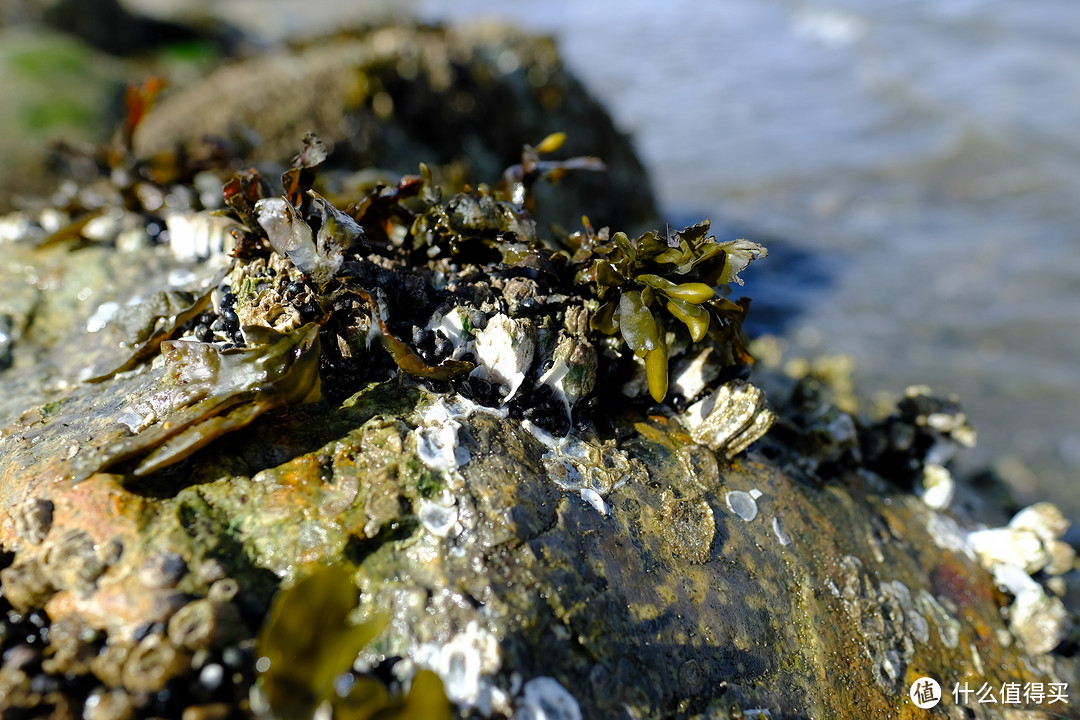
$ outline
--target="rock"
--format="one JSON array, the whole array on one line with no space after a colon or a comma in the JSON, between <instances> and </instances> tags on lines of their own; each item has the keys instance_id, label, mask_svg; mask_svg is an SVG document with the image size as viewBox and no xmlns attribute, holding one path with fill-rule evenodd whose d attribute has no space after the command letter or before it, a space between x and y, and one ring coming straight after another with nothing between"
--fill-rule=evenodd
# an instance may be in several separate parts
<instances>
[{"instance_id":1,"label":"rock","mask_svg":"<svg viewBox=\"0 0 1080 720\"><path fill-rule=\"evenodd\" d=\"M956 405L914 388L886 422L864 426L804 384L768 405L760 388L740 378L738 326L703 350L681 326L638 328L637 334L671 357L685 395L674 403L620 394L640 366L627 338L592 327L601 302L588 276L608 271L589 254L631 242L587 227L572 242L577 259L544 246L526 208L487 188L442 200L429 173L364 194L350 210L349 243L326 245L330 224L348 225L302 179L316 168L301 157L292 168L294 215L312 231L300 267L265 243L257 224L258 178L242 174L226 195L237 224L235 262L226 274L221 243L206 243L207 260L152 242L126 244L116 227L73 253L62 238L38 246L54 214L11 220L0 314L12 318L11 366L0 371L0 583L3 620L0 702L18 712L61 700L87 717L218 717L238 712L271 713L251 687L270 662L254 639L280 589L286 597L328 564L344 579L331 633L291 644L324 650L323 698L368 692L389 699L434 677L461 716L512 717L894 717L915 680L929 675L948 685L972 677L990 683L1079 683L1066 573L1048 596L1034 572L1064 572L1072 561L1059 519L1046 507L1018 515L1010 526L969 533L971 521L912 492L975 436ZM145 154L190 137L192 116L226 124L240 114L207 103L262 98L267 104L264 151L276 161L312 102L345 154L366 152L363 136L391 144L414 129L389 122L409 97L399 74L376 73L374 60L416 60L418 104L441 111L462 77L480 78L487 59L467 70L449 62L467 41L439 31L391 28L371 36L222 68L206 86L177 94L165 116L139 129ZM548 69L558 92L573 88L541 43L510 35L481 46ZM649 272L649 290L633 290L638 316L666 290L707 302L699 282L675 284ZM704 224L666 235L683 253L719 253ZM531 113L546 96L513 71L491 93L521 91ZM631 249L662 258L670 246L644 234ZM287 618L288 627L317 626L318 602ZM352 101L339 94L361 75L337 72L372 61ZM371 632L367 642L334 657L335 639ZM143 176L126 188L146 198L164 188ZM970 717L997 718L997 707L968 705ZM351 116L372 134L348 134L339 123ZM708 312L687 301L679 312L694 322ZM194 203L193 183L166 185ZM575 119L559 95L550 110ZM473 134L457 116L439 122ZM541 128L524 120L513 134Z\"/></svg>"},{"instance_id":2,"label":"rock","mask_svg":"<svg viewBox=\"0 0 1080 720\"><path fill-rule=\"evenodd\" d=\"M229 476L144 503L144 540L168 534L174 553L196 556L221 543L221 518L233 518L238 555L217 560L245 586L259 585L258 567L289 578L313 562L338 560L360 538L361 607L392 614L378 653L444 671L451 667L431 659L433 649L462 647L471 631L496 644L483 663L466 662L455 699L476 708L501 691L525 714L549 702L569 709L572 697L584 717L608 716L622 708L739 707L840 717L851 707L817 688L840 676L860 685L860 708L891 707L914 673L933 674L979 662L989 682L1016 679L1001 662L1018 652L1000 640L1013 632L1028 653L1046 653L1063 638L1067 614L1058 598L1021 594L1005 629L995 594L976 564L961 552L941 548L931 529L938 513L908 493L881 495L853 473L816 490L814 480L786 473L760 455L729 461L677 437L672 425L644 423L623 433L620 450L648 474L605 490L606 515L554 481L541 458L549 449L517 421L480 408L458 419L457 441L470 452L462 465L435 471L457 507L457 532L444 532L415 520L426 504L410 466L418 461L409 438L423 432L420 409L433 398L424 392L383 385L366 389L323 421L338 428L336 439L251 477ZM133 690L154 687L186 666L174 645L195 646L179 636L183 609L169 623L169 638L152 634L128 652L120 682ZM581 471L601 470L605 461L594 440L578 438ZM84 485L50 487L58 529L65 526L67 495ZM736 511L724 496L756 490L757 515ZM688 474L687 448L712 458L719 471ZM355 477L364 477L351 504L334 502ZM86 610L54 601L53 622ZM148 607L126 619L135 625L161 618ZM970 649L975 628L988 628L975 658ZM303 415L278 428L293 433L312 419ZM531 690L514 696L511 677L516 672ZM397 498L372 517L372 497ZM1075 678L1065 663L1045 679ZM113 565L98 582L117 582L121 567ZM187 518L184 534L167 530L181 516ZM776 519L783 523L787 545L773 532Z\"/></svg>"}]
</instances>

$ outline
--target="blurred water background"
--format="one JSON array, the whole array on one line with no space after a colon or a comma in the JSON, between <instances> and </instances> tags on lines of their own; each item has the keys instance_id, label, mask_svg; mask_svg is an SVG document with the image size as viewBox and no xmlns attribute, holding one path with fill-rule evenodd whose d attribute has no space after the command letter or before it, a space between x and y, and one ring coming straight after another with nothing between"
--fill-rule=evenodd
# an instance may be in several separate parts
<instances>
[{"instance_id":1,"label":"blurred water background","mask_svg":"<svg viewBox=\"0 0 1080 720\"><path fill-rule=\"evenodd\" d=\"M796 353L849 353L857 362L857 379L865 397L919 383L960 397L981 437L978 447L959 458L965 470L991 464L1014 485L1019 501L1053 498L1076 521L1080 517L1080 5L1073 0L719 0L714 2L622 0L516 0L512 2L409 0L380 6L450 24L497 18L556 38L566 62L634 138L665 212L675 224L711 217L724 235L736 233L768 244L771 256L746 272L747 292L754 300L751 331L779 333ZM325 31L368 16L374 2L265 0L125 0L125 5L146 14L206 12L268 39Z\"/></svg>"}]
</instances>

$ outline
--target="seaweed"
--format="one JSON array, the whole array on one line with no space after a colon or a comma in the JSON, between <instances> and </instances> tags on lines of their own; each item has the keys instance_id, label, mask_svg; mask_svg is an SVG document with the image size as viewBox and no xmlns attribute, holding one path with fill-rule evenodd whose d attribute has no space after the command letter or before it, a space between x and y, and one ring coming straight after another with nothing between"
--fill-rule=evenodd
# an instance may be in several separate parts
<instances>
[{"instance_id":1,"label":"seaweed","mask_svg":"<svg viewBox=\"0 0 1080 720\"><path fill-rule=\"evenodd\" d=\"M179 291L165 291L156 294L133 307L132 319L140 323L141 327L127 328L126 337L134 339L134 348L127 360L110 371L87 379L86 382L95 383L109 379L117 374L131 369L158 354L161 344L177 335L184 327L205 310L210 301L211 290L193 299L190 294Z\"/></svg>"},{"instance_id":2,"label":"seaweed","mask_svg":"<svg viewBox=\"0 0 1080 720\"><path fill-rule=\"evenodd\" d=\"M220 436L245 426L267 410L283 406L313 402L320 397L319 359L320 351L318 325L310 323L290 333L280 333L267 328L248 328L254 343L252 348L223 350L212 343L185 340L161 342L170 387L154 395L145 406L131 408L148 423L132 435L103 448L99 461L74 477L76 483L98 470L142 455L146 456L133 472L137 476L147 475L187 457Z\"/></svg>"},{"instance_id":3,"label":"seaweed","mask_svg":"<svg viewBox=\"0 0 1080 720\"><path fill-rule=\"evenodd\" d=\"M133 352L123 364L91 379L100 382L163 355L172 384L133 435L104 447L102 468L145 454L134 472L139 477L178 461L222 435L245 426L268 410L309 402L320 397L320 373L333 377L333 398L393 368L419 382L447 383L481 400L496 398L500 373L487 366L498 356L479 345L484 325L502 315L508 329L499 338L526 332L511 391L501 401L527 405L538 391L561 400L572 423L574 405L596 394L613 379L624 385L635 371L623 358L633 357L643 368L649 395L657 403L668 397L669 358L708 347L729 378L753 364L741 329L750 301L726 297L750 262L766 255L765 247L747 240L717 241L707 220L683 229L644 233L636 238L583 222L583 230L570 235L542 235L532 217L533 189L538 181L554 182L569 171L602 169L598 158L540 159L560 147L565 137L558 133L522 150L521 162L507 169L499 186L467 188L446 199L427 165L392 186L377 185L343 211L314 188L328 152L317 136L308 132L300 152L281 176L281 194L272 195L268 183L253 169L241 171L224 184L224 213L238 222L233 263L216 289L194 300L174 300L124 337ZM513 299L493 293L492 282L533 296ZM387 351L384 360L370 363L373 342ZM508 317L505 312L537 315L537 324ZM548 368L532 371L535 357Z\"/></svg>"},{"instance_id":4,"label":"seaweed","mask_svg":"<svg viewBox=\"0 0 1080 720\"><path fill-rule=\"evenodd\" d=\"M753 361L741 333L741 325L749 306L747 297L734 302L724 297L733 282L742 285L739 274L753 259L768 255L764 246L742 239L720 242L708 234L710 223L706 220L677 232L669 228L663 237L655 232L646 233L631 241L625 233L594 233L586 222L586 232L572 237L576 246L573 258L581 267L577 274L578 282L593 282L599 306L589 322L592 328L608 336L618 333L636 356L644 358L650 395L660 403L667 395L669 350L665 329L665 318L670 317L684 325L694 343L702 341L708 335L730 347L737 362L750 366Z\"/></svg>"},{"instance_id":5,"label":"seaweed","mask_svg":"<svg viewBox=\"0 0 1080 720\"><path fill-rule=\"evenodd\" d=\"M600 158L589 156L576 157L561 161L541 160L540 155L555 152L561 148L566 139L565 133L560 132L549 135L534 147L527 144L523 146L521 163L510 166L504 171L501 190L514 204L530 213L535 213L535 199L531 190L540 179L550 183L558 182L568 171L584 170L600 172L606 171L607 167Z\"/></svg>"},{"instance_id":6,"label":"seaweed","mask_svg":"<svg viewBox=\"0 0 1080 720\"><path fill-rule=\"evenodd\" d=\"M391 692L376 676L352 674L351 666L358 653L382 631L388 620L378 614L356 624L347 620L357 604L358 592L347 569L340 565L328 565L317 568L290 588L278 592L256 640L256 651L260 658L258 688L266 702L259 715L274 718L311 718L320 706L328 705L334 717L343 720L389 720L413 718L447 720L451 717L450 706L441 679L431 670L420 670L413 677L408 691Z\"/></svg>"}]
</instances>

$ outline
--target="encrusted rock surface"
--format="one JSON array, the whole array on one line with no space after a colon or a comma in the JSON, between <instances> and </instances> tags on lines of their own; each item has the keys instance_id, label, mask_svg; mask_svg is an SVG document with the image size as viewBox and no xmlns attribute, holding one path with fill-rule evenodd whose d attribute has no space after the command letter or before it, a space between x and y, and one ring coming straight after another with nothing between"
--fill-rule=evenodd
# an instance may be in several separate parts
<instances>
[{"instance_id":1,"label":"encrusted rock surface","mask_svg":"<svg viewBox=\"0 0 1080 720\"><path fill-rule=\"evenodd\" d=\"M394 382L370 386L338 407L284 413L158 482L152 492L124 488L122 475L99 473L78 485L52 481L42 467L4 471L5 508L2 544L15 555L0 575L5 597L19 614L44 609L52 623L89 627L102 654L125 653L122 671L102 683L134 693L158 690L202 653L204 666L256 629L272 589L321 561L355 561L361 608L391 613L388 628L361 657L361 669L397 657L396 673L427 666L442 673L449 697L461 706L507 714L527 700L512 694L523 680L551 676L578 702L584 717L727 716L736 709L768 708L774 717L894 717L915 677L930 675L946 686L958 682L1077 682L1075 660L1013 636L999 609L1006 603L952 518L867 472L848 472L827 481L783 466L783 448L768 444L733 462L694 442L676 420L655 417L621 425L612 440L570 436L596 458L579 465L586 473L621 467L620 478L594 501L559 486L544 460L552 448L505 412L450 400L457 412L435 416L424 409L447 399ZM462 464L433 468L418 451L427 430L452 421ZM238 446L257 446L275 437L289 460L249 475ZM724 498L734 491L755 495L757 514L747 521ZM46 528L25 519L52 505ZM223 599L212 599L226 581L234 583ZM977 717L996 717L995 711L974 706ZM21 427L6 429L5 451Z\"/></svg>"}]
</instances>

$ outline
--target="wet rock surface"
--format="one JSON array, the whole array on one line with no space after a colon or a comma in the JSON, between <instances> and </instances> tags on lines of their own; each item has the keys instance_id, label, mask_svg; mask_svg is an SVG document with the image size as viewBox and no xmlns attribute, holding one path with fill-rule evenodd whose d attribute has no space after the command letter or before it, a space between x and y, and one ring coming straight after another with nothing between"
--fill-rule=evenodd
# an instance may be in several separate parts
<instances>
[{"instance_id":1,"label":"wet rock surface","mask_svg":"<svg viewBox=\"0 0 1080 720\"><path fill-rule=\"evenodd\" d=\"M233 186L233 233L196 224L207 217L191 179L170 184L143 177L125 187L143 199L133 206L113 197L97 209L70 194L71 208L48 215L6 215L0 242L11 263L1 269L0 317L9 318L9 361L0 371L0 701L15 717L247 717L274 714L250 689L264 671L254 640L279 588L294 586L323 563L349 568L357 621L382 617L386 624L341 673L350 687L400 688L432 669L460 716L563 718L892 717L920 714L908 700L908 687L923 675L937 679L946 690L957 684L1078 684L1075 557L1052 507L1037 505L1000 528L984 528L941 492L952 453L975 439L958 406L914 387L886 421L862 422L833 403L812 376L769 397L742 377L737 327L700 347L718 274L703 290L692 276L676 284L633 264L637 257L728 252L743 267L749 260L704 239L708 227L619 239L588 228L565 255L541 250L521 200L483 191L439 198L424 174L364 193L346 214L321 195L308 194L319 146L310 139L286 175L281 199ZM597 333L602 300L568 283L549 263L633 300L624 318L641 317L650 292L685 304L637 323L635 330ZM938 717L1065 717L1072 708L1027 701L962 707L946 697ZM187 236L173 220L171 237L155 241L149 225L167 221L147 205L170 189L187 188ZM281 162L296 150L295 118L265 130L265 159ZM163 149L186 137L180 108L198 108L198 87L165 117L182 129L139 128ZM410 57L401 28L359 53L397 65ZM112 202L123 209L106 228L54 231ZM433 57L413 58L433 78L454 45L441 34L424 35ZM520 145L549 131L522 120L506 163L540 162ZM269 60L262 68L322 66L325 47ZM520 37L474 46L478 55L541 51ZM408 104L404 86L372 91L355 108L387 92L395 112ZM270 200L287 225L266 227L255 203ZM668 366L676 379L662 404L649 399ZM384 140L398 131L389 116L372 121ZM662 374L645 357L659 346L665 354ZM207 87L254 69L226 68ZM266 72L265 97L287 72ZM337 146L350 146L331 126L321 128ZM379 161L345 151L345 164ZM474 153L478 169L500 153ZM583 248L609 253L594 265ZM226 237L234 244L235 262L225 256Z\"/></svg>"},{"instance_id":2,"label":"wet rock surface","mask_svg":"<svg viewBox=\"0 0 1080 720\"><path fill-rule=\"evenodd\" d=\"M79 485L22 483L17 492L54 507L45 538L18 536L14 521L5 522L5 548L18 548L0 577L10 616L46 616L54 639L74 638L53 653L51 677L62 667L92 672L113 693L158 693L178 677L194 688L210 666L243 649L276 586L322 561L355 563L360 608L391 614L388 627L361 656L360 670L397 659L395 673L428 667L442 674L448 695L459 707L505 714L529 702L515 678L551 678L576 701L584 717L653 716L727 716L737 709L767 708L775 716L892 717L913 679L928 674L946 684L973 677L991 683L1076 682L1076 663L1040 630L1017 630L1025 612L1041 624L1057 622L1051 614L1025 610L1019 594L1007 622L1001 612L1008 598L983 569L955 520L866 472L848 472L826 481L784 466L779 447L768 443L733 462L692 441L673 419L648 418L619 428L617 445L582 439L604 463L625 463L628 473L596 503L560 487L542 462L549 448L525 426L490 409L476 408L453 420L468 460L452 470L430 468L416 452L426 428L423 409L443 399L390 382L365 389L320 420L334 440L254 475L230 474L189 485L171 496L146 497L122 488L118 475L96 474ZM297 414L276 418L273 432L296 438L313 418ZM756 495L754 517L730 508L724 497L739 492ZM454 517L446 524L428 509L433 502ZM19 474L7 471L5 491L19 486ZM184 478L206 477L208 460ZM1060 599L1041 590L1039 597L1061 606Z\"/></svg>"}]
</instances>

